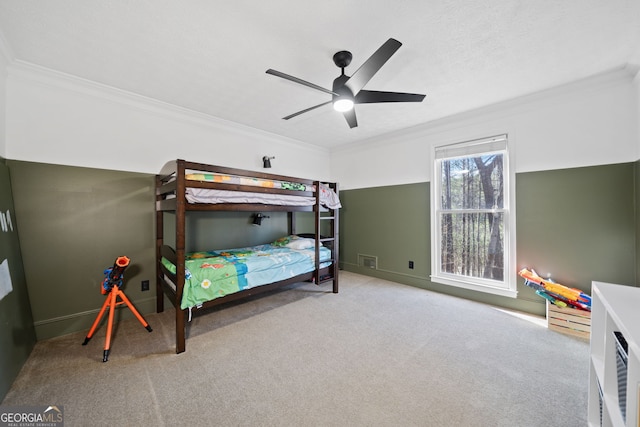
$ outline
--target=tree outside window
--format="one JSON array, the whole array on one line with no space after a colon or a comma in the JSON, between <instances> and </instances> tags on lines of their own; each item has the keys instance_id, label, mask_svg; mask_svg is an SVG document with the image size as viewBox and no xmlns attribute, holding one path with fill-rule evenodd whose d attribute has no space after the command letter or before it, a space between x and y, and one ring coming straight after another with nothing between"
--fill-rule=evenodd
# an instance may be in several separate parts
<instances>
[{"instance_id":1,"label":"tree outside window","mask_svg":"<svg viewBox=\"0 0 640 427\"><path fill-rule=\"evenodd\" d=\"M432 280L474 289L478 287L509 295L515 292L515 283L510 283L510 253L512 232L509 228L510 219L508 157L506 135L478 141L439 147L435 148L434 187L432 204L435 208L432 230L433 245Z\"/></svg>"}]
</instances>

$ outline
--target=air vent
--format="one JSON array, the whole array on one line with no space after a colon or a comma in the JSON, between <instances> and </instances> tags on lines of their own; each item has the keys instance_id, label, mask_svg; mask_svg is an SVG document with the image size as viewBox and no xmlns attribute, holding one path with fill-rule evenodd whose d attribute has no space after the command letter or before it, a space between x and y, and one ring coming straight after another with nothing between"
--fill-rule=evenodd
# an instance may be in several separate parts
<instances>
[{"instance_id":1,"label":"air vent","mask_svg":"<svg viewBox=\"0 0 640 427\"><path fill-rule=\"evenodd\" d=\"M368 255L358 254L358 266L364 267L366 268L377 269L378 261L377 257L375 256Z\"/></svg>"}]
</instances>

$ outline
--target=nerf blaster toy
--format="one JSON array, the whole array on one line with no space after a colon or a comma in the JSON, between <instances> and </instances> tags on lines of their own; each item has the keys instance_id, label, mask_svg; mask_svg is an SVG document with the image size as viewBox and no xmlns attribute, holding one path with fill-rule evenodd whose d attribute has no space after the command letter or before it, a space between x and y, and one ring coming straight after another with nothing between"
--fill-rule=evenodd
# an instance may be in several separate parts
<instances>
[{"instance_id":1,"label":"nerf blaster toy","mask_svg":"<svg viewBox=\"0 0 640 427\"><path fill-rule=\"evenodd\" d=\"M123 283L123 275L124 271L130 262L129 258L125 256L119 256L115 261L113 266L108 268L104 270L105 277L102 283L101 293L106 294L112 290L113 286L121 287Z\"/></svg>"},{"instance_id":2,"label":"nerf blaster toy","mask_svg":"<svg viewBox=\"0 0 640 427\"><path fill-rule=\"evenodd\" d=\"M557 299L553 297L545 292L540 290L536 290L536 294L546 299L551 303L559 307L563 307L563 308L568 306L568 304L563 301Z\"/></svg>"},{"instance_id":3,"label":"nerf blaster toy","mask_svg":"<svg viewBox=\"0 0 640 427\"><path fill-rule=\"evenodd\" d=\"M533 269L529 270L525 268L517 273L525 279L525 285L535 289L536 293L550 302L560 307L569 307L589 311L591 310L591 297L580 290L575 288L569 288L563 285L554 282L549 279L544 279L537 274Z\"/></svg>"}]
</instances>

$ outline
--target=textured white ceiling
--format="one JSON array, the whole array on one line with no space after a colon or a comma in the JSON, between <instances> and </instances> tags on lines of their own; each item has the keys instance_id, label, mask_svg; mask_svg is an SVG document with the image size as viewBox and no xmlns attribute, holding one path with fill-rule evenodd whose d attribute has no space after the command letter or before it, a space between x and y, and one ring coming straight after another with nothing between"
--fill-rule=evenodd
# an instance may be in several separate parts
<instances>
[{"instance_id":1,"label":"textured white ceiling","mask_svg":"<svg viewBox=\"0 0 640 427\"><path fill-rule=\"evenodd\" d=\"M640 0L380 0L360 1L328 0L313 3L296 0L236 0L232 1L118 0L0 0L0 30L15 58L303 142L330 147L371 138L486 105L528 94L623 66L640 56ZM404 44L364 88L428 94L422 103L356 105L359 126L351 130L342 116L328 105L285 122L281 117L331 99L329 95L264 73L269 67L328 88L340 72L331 59L339 49L353 52L353 62L345 71L349 76L390 36Z\"/></svg>"}]
</instances>

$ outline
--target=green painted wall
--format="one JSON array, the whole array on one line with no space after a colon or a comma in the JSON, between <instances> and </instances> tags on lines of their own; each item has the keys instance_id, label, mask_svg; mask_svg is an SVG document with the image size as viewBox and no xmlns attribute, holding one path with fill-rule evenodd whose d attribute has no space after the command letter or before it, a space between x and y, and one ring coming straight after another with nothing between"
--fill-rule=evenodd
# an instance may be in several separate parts
<instances>
[{"instance_id":1,"label":"green painted wall","mask_svg":"<svg viewBox=\"0 0 640 427\"><path fill-rule=\"evenodd\" d=\"M286 212L262 212L270 218L263 219L262 224L258 226L253 225L253 219L255 212L230 212L226 211L212 212L196 212L188 212L186 219L186 248L187 252L237 248L258 244L269 243L288 234L288 220ZM171 213L165 213L163 222L165 226L164 231L165 243L175 247L175 215Z\"/></svg>"},{"instance_id":2,"label":"green painted wall","mask_svg":"<svg viewBox=\"0 0 640 427\"><path fill-rule=\"evenodd\" d=\"M635 187L635 163L620 164L520 174L517 178L517 237L518 265L536 268L538 273L545 276L549 274L558 282L590 292L592 280L635 285L636 250Z\"/></svg>"},{"instance_id":3,"label":"green painted wall","mask_svg":"<svg viewBox=\"0 0 640 427\"><path fill-rule=\"evenodd\" d=\"M124 291L141 313L155 312L155 291L141 292L141 280L150 280L152 284L155 276L155 225L153 189L154 183L153 175L15 161L7 161L11 172L16 214L20 229L20 240L36 333L39 340L72 332L89 329L105 299L100 290L104 269L113 265L115 258L124 254L132 260L126 271ZM132 317L129 310L119 309L117 316Z\"/></svg>"},{"instance_id":4,"label":"green painted wall","mask_svg":"<svg viewBox=\"0 0 640 427\"><path fill-rule=\"evenodd\" d=\"M32 350L36 340L23 263L19 239L17 216L15 212L10 181L9 170L6 166L4 159L0 158L0 210L7 220L7 225L0 229L0 260L8 269L10 279L4 276L0 277L3 283L3 289L8 289L8 285L3 281L10 280L10 286L12 290L0 299L0 402L2 401Z\"/></svg>"},{"instance_id":5,"label":"green painted wall","mask_svg":"<svg viewBox=\"0 0 640 427\"><path fill-rule=\"evenodd\" d=\"M561 283L590 292L591 281L596 280L635 285L636 270L636 214L635 201L636 165L632 163L517 174L516 179L517 265L531 267ZM545 312L544 300L518 281L518 299L495 296L430 282L430 188L428 183L414 184L342 191L341 230L341 260L344 269L514 309L540 314ZM378 270L373 270L357 265L358 254L378 256ZM408 260L416 262L413 271L408 268Z\"/></svg>"},{"instance_id":6,"label":"green painted wall","mask_svg":"<svg viewBox=\"0 0 640 427\"><path fill-rule=\"evenodd\" d=\"M396 280L402 276L402 282L419 286L426 286L430 270L430 243L429 183L393 186L341 191L340 196L343 207L340 211L340 223L341 264L344 269ZM358 266L358 254L378 257L378 269L374 272L367 268ZM409 261L414 261L414 269L409 269Z\"/></svg>"},{"instance_id":7,"label":"green painted wall","mask_svg":"<svg viewBox=\"0 0 640 427\"><path fill-rule=\"evenodd\" d=\"M186 248L187 252L237 248L269 243L289 234L289 223L288 212L262 212L266 217L260 226L253 225L253 218L256 212L233 212L229 211L207 212L194 211L187 214L186 221ZM313 212L295 212L296 233L313 233L315 228ZM175 240L175 215L171 213L164 213L164 239L167 244L174 246Z\"/></svg>"}]
</instances>

